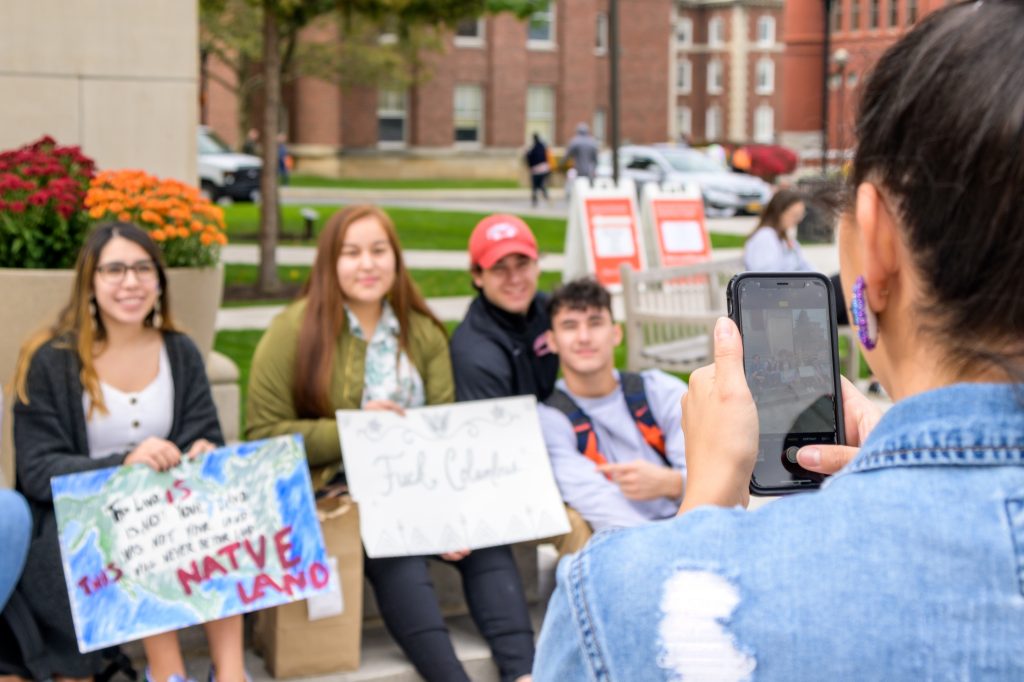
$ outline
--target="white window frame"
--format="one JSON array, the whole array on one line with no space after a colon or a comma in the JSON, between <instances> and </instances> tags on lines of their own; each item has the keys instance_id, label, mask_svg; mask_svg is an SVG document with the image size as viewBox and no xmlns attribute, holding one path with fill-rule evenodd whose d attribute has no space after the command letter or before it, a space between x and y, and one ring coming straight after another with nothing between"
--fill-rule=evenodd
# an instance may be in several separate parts
<instances>
[{"instance_id":1,"label":"white window frame","mask_svg":"<svg viewBox=\"0 0 1024 682\"><path fill-rule=\"evenodd\" d=\"M769 47L775 44L776 40L776 22L774 17L769 15L761 15L757 21L757 45L765 47Z\"/></svg>"},{"instance_id":2,"label":"white window frame","mask_svg":"<svg viewBox=\"0 0 1024 682\"><path fill-rule=\"evenodd\" d=\"M687 47L692 46L693 42L693 20L689 17L679 17L676 22L675 31L675 39L678 46Z\"/></svg>"},{"instance_id":3,"label":"white window frame","mask_svg":"<svg viewBox=\"0 0 1024 682\"><path fill-rule=\"evenodd\" d=\"M606 113L604 109L599 108L594 110L592 121L592 134L599 142L604 143L606 136Z\"/></svg>"},{"instance_id":4,"label":"white window frame","mask_svg":"<svg viewBox=\"0 0 1024 682\"><path fill-rule=\"evenodd\" d=\"M408 136L408 91L395 88L380 88L378 92L377 105L378 136L377 147L383 149L397 149L406 147ZM379 130L380 121L381 117L394 118L400 118L402 122L402 140L381 140ZM402 107L398 109L394 108L382 108L386 93L397 93L401 95Z\"/></svg>"},{"instance_id":5,"label":"white window frame","mask_svg":"<svg viewBox=\"0 0 1024 682\"><path fill-rule=\"evenodd\" d=\"M555 143L555 133L556 89L553 85L539 84L537 85L528 85L526 96L526 133L525 138L527 143L531 143L533 133L538 132L549 147ZM531 111L530 105L538 101L538 97L531 97L531 92L536 93L545 92L545 97L550 103L549 111L544 111L535 109Z\"/></svg>"},{"instance_id":6,"label":"white window frame","mask_svg":"<svg viewBox=\"0 0 1024 682\"><path fill-rule=\"evenodd\" d=\"M594 55L604 56L607 53L609 41L609 29L608 14L601 12L596 14L595 23L595 40Z\"/></svg>"},{"instance_id":7,"label":"white window frame","mask_svg":"<svg viewBox=\"0 0 1024 682\"><path fill-rule=\"evenodd\" d=\"M534 12L527 20L527 48L538 50L552 50L555 48L556 12L556 0L549 0L547 9ZM548 37L545 39L538 39L530 38L529 33L530 25L536 18L548 21Z\"/></svg>"},{"instance_id":8,"label":"white window frame","mask_svg":"<svg viewBox=\"0 0 1024 682\"><path fill-rule=\"evenodd\" d=\"M721 59L716 57L709 60L707 64L707 92L710 94L721 94L724 90L724 67Z\"/></svg>"},{"instance_id":9,"label":"white window frame","mask_svg":"<svg viewBox=\"0 0 1024 682\"><path fill-rule=\"evenodd\" d=\"M774 83L775 79L775 64L773 59L769 57L763 57L757 60L755 71L756 76L755 87L756 94L766 95L774 92L775 87Z\"/></svg>"},{"instance_id":10,"label":"white window frame","mask_svg":"<svg viewBox=\"0 0 1024 682\"><path fill-rule=\"evenodd\" d=\"M477 30L475 36L461 36L456 33L458 25L452 28L454 36L454 46L461 48L482 48L485 44L485 34L486 26L484 17L479 17L475 19Z\"/></svg>"},{"instance_id":11,"label":"white window frame","mask_svg":"<svg viewBox=\"0 0 1024 682\"><path fill-rule=\"evenodd\" d=\"M677 112L677 133L685 135L688 137L692 136L693 130L693 125L692 109L688 106L683 105L678 107Z\"/></svg>"},{"instance_id":12,"label":"white window frame","mask_svg":"<svg viewBox=\"0 0 1024 682\"><path fill-rule=\"evenodd\" d=\"M704 130L706 141L711 142L721 139L722 133L722 111L720 106L716 104L707 108L705 115L705 130ZM713 120L714 126L711 125Z\"/></svg>"},{"instance_id":13,"label":"white window frame","mask_svg":"<svg viewBox=\"0 0 1024 682\"><path fill-rule=\"evenodd\" d=\"M677 77L676 81L677 91L680 94L687 95L692 93L693 75L692 61L688 58L684 57L677 60Z\"/></svg>"},{"instance_id":14,"label":"white window frame","mask_svg":"<svg viewBox=\"0 0 1024 682\"><path fill-rule=\"evenodd\" d=\"M755 109L754 126L754 133L753 138L755 142L765 144L773 143L775 134L774 127L774 110L769 104L761 104Z\"/></svg>"},{"instance_id":15,"label":"white window frame","mask_svg":"<svg viewBox=\"0 0 1024 682\"><path fill-rule=\"evenodd\" d=\"M485 94L483 85L476 83L464 83L456 85L453 91L453 145L458 148L476 149L482 147L484 142L485 100ZM472 141L458 141L456 138L459 120L459 114L458 103L460 90L465 91L470 89L475 90L479 95L479 105L478 116L476 120L477 139Z\"/></svg>"},{"instance_id":16,"label":"white window frame","mask_svg":"<svg viewBox=\"0 0 1024 682\"><path fill-rule=\"evenodd\" d=\"M723 18L719 16L715 16L708 20L708 45L712 47L720 47L724 45L725 41L725 24Z\"/></svg>"}]
</instances>

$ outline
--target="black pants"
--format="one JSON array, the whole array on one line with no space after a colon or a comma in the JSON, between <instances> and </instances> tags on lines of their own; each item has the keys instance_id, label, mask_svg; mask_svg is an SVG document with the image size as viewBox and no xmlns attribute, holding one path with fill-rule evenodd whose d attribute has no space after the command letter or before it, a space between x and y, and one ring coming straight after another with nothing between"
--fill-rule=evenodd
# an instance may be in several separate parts
<instances>
[{"instance_id":1,"label":"black pants","mask_svg":"<svg viewBox=\"0 0 1024 682\"><path fill-rule=\"evenodd\" d=\"M427 556L365 559L365 573L371 584L386 628L422 677L429 682L469 681L453 649L428 570ZM528 674L532 669L534 650L533 632L519 574L509 546L478 549L459 562L447 562L461 573L463 589L472 618L489 645L503 682Z\"/></svg>"},{"instance_id":2,"label":"black pants","mask_svg":"<svg viewBox=\"0 0 1024 682\"><path fill-rule=\"evenodd\" d=\"M549 199L548 193L546 187L546 183L549 173L542 173L540 174L531 174L531 179L532 183L531 188L531 203L536 206L537 202L537 196L538 192L543 196L545 200Z\"/></svg>"}]
</instances>

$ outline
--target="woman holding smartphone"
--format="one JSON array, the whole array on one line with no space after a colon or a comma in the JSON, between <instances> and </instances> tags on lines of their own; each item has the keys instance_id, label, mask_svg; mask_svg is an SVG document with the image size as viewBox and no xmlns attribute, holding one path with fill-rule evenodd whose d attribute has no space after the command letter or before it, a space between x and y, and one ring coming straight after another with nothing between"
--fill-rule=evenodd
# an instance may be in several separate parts
<instances>
[{"instance_id":1,"label":"woman holding smartphone","mask_svg":"<svg viewBox=\"0 0 1024 682\"><path fill-rule=\"evenodd\" d=\"M289 433L302 433L317 488L339 479L342 463L335 411L339 409L389 410L401 414L407 408L451 402L455 397L446 331L429 309L406 269L394 226L386 214L374 206L347 207L330 218L320 236L314 266L300 298L274 319L255 351L250 377L247 435L253 439ZM424 679L442 681L468 680L451 644L428 572L427 557L365 558L365 567L386 627ZM533 635L521 582L509 547L495 547L481 550L453 552L438 557L461 571L470 612L489 644L504 681L528 679L533 657Z\"/></svg>"},{"instance_id":2,"label":"woman holding smartphone","mask_svg":"<svg viewBox=\"0 0 1024 682\"><path fill-rule=\"evenodd\" d=\"M99 653L79 654L60 555L50 482L53 477L121 465L143 464L161 472L177 465L183 457L197 457L224 443L202 359L193 342L173 327L161 254L147 232L130 223L109 223L95 228L89 235L78 258L72 295L52 328L30 340L23 348L15 373L14 438L18 488L30 503L34 521L34 534L24 572L17 588L30 606L46 647L44 663L56 680L89 678L100 670ZM247 678L244 668L242 616L235 616L205 624L212 657L211 680L242 682ZM175 631L144 638L148 682L183 682L187 675Z\"/></svg>"},{"instance_id":3,"label":"woman holding smartphone","mask_svg":"<svg viewBox=\"0 0 1024 682\"><path fill-rule=\"evenodd\" d=\"M680 518L592 541L585 551L559 566L559 584L542 631L536 672L539 680L702 678L712 671L730 679L786 680L803 679L1024 679L1024 329L1024 152L1024 69L1007 68L1007 55L1024 55L1024 4L1016 0L985 0L944 7L927 16L881 57L861 92L855 156L839 236L842 281L868 362L895 404L883 415L848 383L842 387L849 448L805 445L797 455L801 466L828 474L849 460L820 491L780 499L749 513L742 511L759 444L758 414L743 374L743 340L731 320L721 319L715 329L715 365L694 372L682 407L688 477Z\"/></svg>"}]
</instances>

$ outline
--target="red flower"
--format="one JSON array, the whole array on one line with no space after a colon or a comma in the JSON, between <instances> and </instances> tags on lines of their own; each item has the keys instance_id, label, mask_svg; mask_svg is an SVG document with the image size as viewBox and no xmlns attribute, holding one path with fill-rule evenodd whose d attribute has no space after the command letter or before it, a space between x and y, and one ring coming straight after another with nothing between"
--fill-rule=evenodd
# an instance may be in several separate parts
<instances>
[{"instance_id":1,"label":"red flower","mask_svg":"<svg viewBox=\"0 0 1024 682\"><path fill-rule=\"evenodd\" d=\"M11 213L20 214L24 212L26 207L24 202L20 201L13 201L9 203L8 207Z\"/></svg>"}]
</instances>

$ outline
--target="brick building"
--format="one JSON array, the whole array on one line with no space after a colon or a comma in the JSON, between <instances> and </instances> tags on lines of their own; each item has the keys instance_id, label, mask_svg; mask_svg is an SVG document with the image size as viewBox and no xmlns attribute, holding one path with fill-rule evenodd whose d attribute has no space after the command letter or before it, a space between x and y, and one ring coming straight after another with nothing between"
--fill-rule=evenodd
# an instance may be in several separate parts
<instances>
[{"instance_id":1,"label":"brick building","mask_svg":"<svg viewBox=\"0 0 1024 682\"><path fill-rule=\"evenodd\" d=\"M949 0L833 0L831 16L829 20L831 37L828 85L829 122L828 127L830 156L842 155L855 144L853 125L860 84L866 74L885 50L903 35L923 16L946 4L951 4ZM824 0L787 0L783 14L785 50L781 74L786 84L786 95L782 105L781 142L801 151L804 158L820 157L822 129L822 94L825 84L823 59L824 39Z\"/></svg>"},{"instance_id":2,"label":"brick building","mask_svg":"<svg viewBox=\"0 0 1024 682\"><path fill-rule=\"evenodd\" d=\"M783 89L781 80L783 0L679 0L674 9L673 82L672 106L673 136L683 134L697 141L775 142Z\"/></svg>"},{"instance_id":3,"label":"brick building","mask_svg":"<svg viewBox=\"0 0 1024 682\"><path fill-rule=\"evenodd\" d=\"M608 0L555 0L549 8L524 22L507 13L462 23L446 40L444 52L423 55L432 75L428 81L403 91L369 86L345 89L307 78L292 84L286 95L289 140L302 168L328 173L395 176L428 172L468 177L480 174L513 176L520 171L520 154L530 134L536 131L558 147L567 144L579 122L587 122L602 141L609 130ZM664 141L670 136L670 72L673 0L620 0L620 132L622 139L637 143ZM236 105L223 89L211 88L208 94L209 123L230 142L237 141Z\"/></svg>"}]
</instances>

